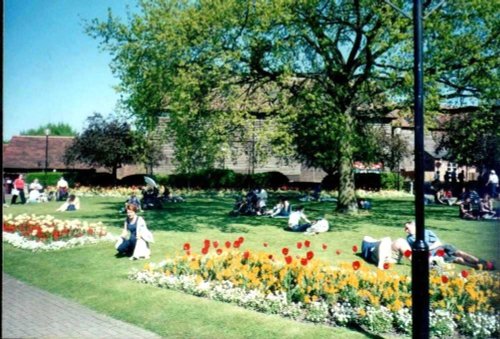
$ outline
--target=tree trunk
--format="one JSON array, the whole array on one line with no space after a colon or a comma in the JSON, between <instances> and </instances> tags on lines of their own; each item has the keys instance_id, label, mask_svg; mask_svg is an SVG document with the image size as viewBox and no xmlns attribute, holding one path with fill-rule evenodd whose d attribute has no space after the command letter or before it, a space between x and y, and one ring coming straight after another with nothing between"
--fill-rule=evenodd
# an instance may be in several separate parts
<instances>
[{"instance_id":1,"label":"tree trunk","mask_svg":"<svg viewBox=\"0 0 500 339\"><path fill-rule=\"evenodd\" d=\"M115 164L112 168L112 174L113 182L113 186L116 186L117 178L117 167Z\"/></svg>"},{"instance_id":2,"label":"tree trunk","mask_svg":"<svg viewBox=\"0 0 500 339\"><path fill-rule=\"evenodd\" d=\"M352 146L353 127L352 116L347 112L343 115L344 130L343 128L344 133L341 141L343 145L340 149L341 154L340 158L339 175L339 195L337 205L337 211L345 213L353 213L357 212L357 203L355 191L353 167L353 150Z\"/></svg>"}]
</instances>

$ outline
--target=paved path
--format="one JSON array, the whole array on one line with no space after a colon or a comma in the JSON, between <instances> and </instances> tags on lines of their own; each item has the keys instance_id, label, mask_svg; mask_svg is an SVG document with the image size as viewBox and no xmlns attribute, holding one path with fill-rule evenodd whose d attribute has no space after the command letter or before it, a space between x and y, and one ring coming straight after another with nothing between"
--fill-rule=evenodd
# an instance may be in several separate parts
<instances>
[{"instance_id":1,"label":"paved path","mask_svg":"<svg viewBox=\"0 0 500 339\"><path fill-rule=\"evenodd\" d=\"M158 335L140 328L98 313L74 302L60 297L24 283L2 272L2 338L128 338L160 338Z\"/></svg>"}]
</instances>

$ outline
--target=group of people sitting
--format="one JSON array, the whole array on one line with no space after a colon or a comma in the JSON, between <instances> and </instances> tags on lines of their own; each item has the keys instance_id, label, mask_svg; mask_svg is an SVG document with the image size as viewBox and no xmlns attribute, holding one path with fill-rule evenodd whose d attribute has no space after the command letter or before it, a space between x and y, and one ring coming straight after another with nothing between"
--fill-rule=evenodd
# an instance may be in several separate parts
<instances>
[{"instance_id":1,"label":"group of people sitting","mask_svg":"<svg viewBox=\"0 0 500 339\"><path fill-rule=\"evenodd\" d=\"M404 224L404 230L407 234L406 239L400 238L393 240L389 237L379 239L375 239L369 236L364 237L361 244L361 255L367 261L374 264L380 269L384 269L386 264L391 264L400 263L405 256L408 260L412 260L411 249L416 240L416 227L415 222L411 221ZM444 263L454 263L468 266L481 270L495 270L494 262L483 260L473 255L458 249L453 245L443 243L433 231L426 229L424 232L424 240L427 244L429 248L430 260L431 265L439 266Z\"/></svg>"},{"instance_id":2,"label":"group of people sitting","mask_svg":"<svg viewBox=\"0 0 500 339\"><path fill-rule=\"evenodd\" d=\"M465 190L456 203L459 207L459 214L460 218L470 220L496 220L500 219L500 209L494 207L494 201L488 193L485 193L481 199L475 191Z\"/></svg>"},{"instance_id":3,"label":"group of people sitting","mask_svg":"<svg viewBox=\"0 0 500 339\"><path fill-rule=\"evenodd\" d=\"M247 193L245 197L237 197L233 209L229 214L233 216L244 215L249 216L262 215L266 215L267 211L267 203L268 195L266 190L262 188L256 188L251 190Z\"/></svg>"}]
</instances>

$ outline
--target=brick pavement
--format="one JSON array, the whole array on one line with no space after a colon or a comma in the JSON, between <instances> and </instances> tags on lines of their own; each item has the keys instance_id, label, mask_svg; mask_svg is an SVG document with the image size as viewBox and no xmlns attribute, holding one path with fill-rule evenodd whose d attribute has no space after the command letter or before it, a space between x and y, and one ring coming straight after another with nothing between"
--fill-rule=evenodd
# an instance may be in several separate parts
<instances>
[{"instance_id":1,"label":"brick pavement","mask_svg":"<svg viewBox=\"0 0 500 339\"><path fill-rule=\"evenodd\" d=\"M26 284L2 272L2 338L161 338L158 335L135 326L98 313L74 302Z\"/></svg>"}]
</instances>

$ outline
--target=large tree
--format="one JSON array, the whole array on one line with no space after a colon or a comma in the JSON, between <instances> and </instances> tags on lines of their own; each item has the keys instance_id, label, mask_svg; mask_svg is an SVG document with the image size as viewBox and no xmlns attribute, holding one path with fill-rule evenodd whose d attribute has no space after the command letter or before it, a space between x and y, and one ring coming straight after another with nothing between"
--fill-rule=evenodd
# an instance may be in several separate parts
<instances>
[{"instance_id":1,"label":"large tree","mask_svg":"<svg viewBox=\"0 0 500 339\"><path fill-rule=\"evenodd\" d=\"M94 20L87 25L89 34L102 39L102 47L113 55L112 69L121 81L119 89L124 95L123 103L145 126L153 126L160 115L168 113L172 137L181 164L193 155L194 164L213 164L222 145L230 143L237 133L249 134L247 121L259 119L268 122L260 132L276 152L291 154L311 166L321 168L330 173L338 172L340 179L338 206L340 210L356 210L352 162L360 156L369 136L362 126L396 104L408 110L412 90L412 23L385 2L364 0L204 0L146 0L140 2L140 11L124 23L110 14L107 21ZM498 20L493 2L482 0L458 0L447 3L426 22L426 84L429 106L437 107L443 98L454 99L471 96L484 101L497 94L490 87L499 75L493 71L496 63ZM411 13L411 4L402 0L392 2ZM436 5L437 1L426 1L428 9Z\"/></svg>"},{"instance_id":2,"label":"large tree","mask_svg":"<svg viewBox=\"0 0 500 339\"><path fill-rule=\"evenodd\" d=\"M78 134L74 139L73 143L66 149L64 156L64 161L67 165L78 162L84 163L93 166L101 166L110 170L115 181L116 179L117 169L125 164L133 164L142 159L140 155L144 153L143 151L144 143L139 134L132 130L129 124L116 118L111 118L105 119L100 113L95 113L87 118L87 124L82 133Z\"/></svg>"}]
</instances>

